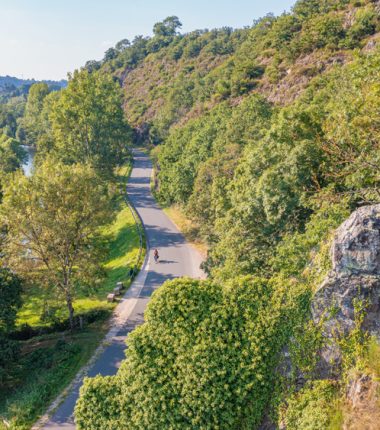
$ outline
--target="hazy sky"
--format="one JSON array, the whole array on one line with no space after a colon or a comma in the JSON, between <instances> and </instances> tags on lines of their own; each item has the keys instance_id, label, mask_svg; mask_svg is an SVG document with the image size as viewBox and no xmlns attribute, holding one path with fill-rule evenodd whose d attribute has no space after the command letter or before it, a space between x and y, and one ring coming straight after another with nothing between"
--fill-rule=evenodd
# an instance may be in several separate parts
<instances>
[{"instance_id":1,"label":"hazy sky","mask_svg":"<svg viewBox=\"0 0 380 430\"><path fill-rule=\"evenodd\" d=\"M277 14L289 9L296 0L119 0L0 0L0 75L9 75L26 78L47 79L60 79L66 77L66 73L80 67L88 60L102 58L105 50L123 38L133 39L137 34L150 35L153 24L171 15L177 15L183 24L182 32L198 29L226 26L239 27L251 25L253 20L270 12Z\"/></svg>"}]
</instances>

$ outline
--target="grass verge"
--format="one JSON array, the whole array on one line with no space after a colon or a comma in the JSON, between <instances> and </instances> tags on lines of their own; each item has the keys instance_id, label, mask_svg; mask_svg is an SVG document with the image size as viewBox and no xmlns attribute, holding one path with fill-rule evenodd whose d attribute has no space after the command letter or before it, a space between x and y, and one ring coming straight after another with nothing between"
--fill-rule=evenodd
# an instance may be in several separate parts
<instances>
[{"instance_id":1,"label":"grass verge","mask_svg":"<svg viewBox=\"0 0 380 430\"><path fill-rule=\"evenodd\" d=\"M0 430L28 430L39 416L43 414L50 403L71 381L79 370L90 358L107 330L107 321L96 321L82 330L72 334L68 333L56 333L31 339L22 343L22 356L13 372L11 381L0 394L0 414L8 424L0 423Z\"/></svg>"}]
</instances>

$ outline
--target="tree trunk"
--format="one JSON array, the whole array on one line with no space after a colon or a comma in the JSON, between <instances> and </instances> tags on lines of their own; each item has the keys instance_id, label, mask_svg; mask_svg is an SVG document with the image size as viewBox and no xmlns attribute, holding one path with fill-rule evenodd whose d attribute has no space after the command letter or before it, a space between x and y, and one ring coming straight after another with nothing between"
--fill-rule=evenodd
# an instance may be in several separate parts
<instances>
[{"instance_id":1,"label":"tree trunk","mask_svg":"<svg viewBox=\"0 0 380 430\"><path fill-rule=\"evenodd\" d=\"M70 294L68 292L66 295L66 299L67 307L69 312L69 316L70 330L73 330L74 328L74 310L72 302L72 298Z\"/></svg>"}]
</instances>

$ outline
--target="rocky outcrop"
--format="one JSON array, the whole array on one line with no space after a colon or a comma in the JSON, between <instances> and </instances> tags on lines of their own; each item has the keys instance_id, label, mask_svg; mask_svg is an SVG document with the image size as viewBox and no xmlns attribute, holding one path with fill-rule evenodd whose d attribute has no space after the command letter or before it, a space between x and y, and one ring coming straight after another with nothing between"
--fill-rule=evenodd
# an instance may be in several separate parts
<instances>
[{"instance_id":1,"label":"rocky outcrop","mask_svg":"<svg viewBox=\"0 0 380 430\"><path fill-rule=\"evenodd\" d=\"M362 328L380 339L380 204L358 208L337 230L332 248L332 258L333 268L317 291L313 300L312 309L313 318L317 322L326 317L324 325L324 334L331 341L322 349L319 373L321 377L331 377L338 371L341 357L339 348L334 340L338 337L348 334L355 326L355 299L359 300L366 304L366 310Z\"/></svg>"},{"instance_id":2,"label":"rocky outcrop","mask_svg":"<svg viewBox=\"0 0 380 430\"><path fill-rule=\"evenodd\" d=\"M379 394L379 382L374 378L368 375L362 374L364 375L359 375L348 383L346 395L346 402L344 414L343 430L356 430L360 429L371 430L378 430L380 421Z\"/></svg>"}]
</instances>

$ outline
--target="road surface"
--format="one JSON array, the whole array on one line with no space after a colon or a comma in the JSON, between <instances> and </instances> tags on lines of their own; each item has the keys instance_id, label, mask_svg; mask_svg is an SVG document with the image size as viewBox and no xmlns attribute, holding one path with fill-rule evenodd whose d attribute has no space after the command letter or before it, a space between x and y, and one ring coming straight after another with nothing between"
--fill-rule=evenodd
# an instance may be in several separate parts
<instances>
[{"instance_id":1,"label":"road surface","mask_svg":"<svg viewBox=\"0 0 380 430\"><path fill-rule=\"evenodd\" d=\"M107 336L107 346L87 372L88 376L115 374L124 356L126 335L143 321L143 313L152 293L167 280L183 276L198 278L205 277L200 269L201 257L195 249L188 244L172 222L158 206L150 191L150 179L152 167L148 156L139 151L134 151L134 166L127 187L127 192L130 200L136 209L144 225L149 249L142 269L116 309L116 316L113 326ZM79 380L49 420L41 428L49 430L66 429L75 430L73 414L74 408L82 381ZM160 261L156 264L153 258L153 251L156 247L160 252Z\"/></svg>"}]
</instances>

